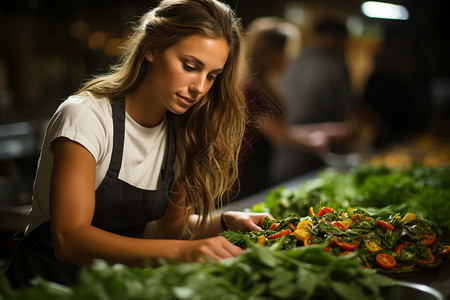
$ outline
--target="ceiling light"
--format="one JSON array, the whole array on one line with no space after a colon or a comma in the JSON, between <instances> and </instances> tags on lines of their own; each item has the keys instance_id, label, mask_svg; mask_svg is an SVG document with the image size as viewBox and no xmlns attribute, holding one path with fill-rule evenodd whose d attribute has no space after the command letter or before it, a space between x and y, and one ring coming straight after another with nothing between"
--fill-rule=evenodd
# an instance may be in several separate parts
<instances>
[{"instance_id":1,"label":"ceiling light","mask_svg":"<svg viewBox=\"0 0 450 300\"><path fill-rule=\"evenodd\" d=\"M409 16L408 10L404 6L395 4L381 2L371 1L367 1L362 4L361 7L362 12L368 17L375 18L391 19L402 20L407 20Z\"/></svg>"}]
</instances>

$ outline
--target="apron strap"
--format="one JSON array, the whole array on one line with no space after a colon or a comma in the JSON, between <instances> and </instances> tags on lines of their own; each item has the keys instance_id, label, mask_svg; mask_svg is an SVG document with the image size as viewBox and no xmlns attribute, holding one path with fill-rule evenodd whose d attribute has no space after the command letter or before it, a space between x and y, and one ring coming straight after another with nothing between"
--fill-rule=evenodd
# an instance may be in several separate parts
<instances>
[{"instance_id":1,"label":"apron strap","mask_svg":"<svg viewBox=\"0 0 450 300\"><path fill-rule=\"evenodd\" d=\"M125 101L122 97L122 99L112 99L111 103L112 109L112 115L114 128L113 135L113 147L110 165L108 171L108 175L114 178L118 178L122 162L122 157L124 144L125 124Z\"/></svg>"}]
</instances>

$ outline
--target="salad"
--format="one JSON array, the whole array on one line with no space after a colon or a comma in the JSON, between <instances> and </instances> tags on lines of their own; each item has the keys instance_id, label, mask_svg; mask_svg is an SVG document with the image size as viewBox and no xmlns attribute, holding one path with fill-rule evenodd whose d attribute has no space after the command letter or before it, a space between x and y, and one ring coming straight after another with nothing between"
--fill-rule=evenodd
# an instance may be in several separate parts
<instances>
[{"instance_id":1,"label":"salad","mask_svg":"<svg viewBox=\"0 0 450 300\"><path fill-rule=\"evenodd\" d=\"M364 268L370 268L388 272L406 272L423 268L435 268L450 254L450 246L442 244L438 239L437 229L428 222L419 218L413 213L407 213L403 216L398 213L391 215L386 219L373 216L363 209L354 209L349 213L343 210L338 211L328 207L322 207L316 214L311 206L309 216L301 217L297 214L291 214L280 220L270 220L266 218L261 231L245 233L226 231L221 234L236 245L246 249L247 239L260 245L269 246L283 239L282 249L291 249L297 247L305 247L315 244L323 245L322 251L327 251L336 256L351 256L358 260Z\"/></svg>"}]
</instances>

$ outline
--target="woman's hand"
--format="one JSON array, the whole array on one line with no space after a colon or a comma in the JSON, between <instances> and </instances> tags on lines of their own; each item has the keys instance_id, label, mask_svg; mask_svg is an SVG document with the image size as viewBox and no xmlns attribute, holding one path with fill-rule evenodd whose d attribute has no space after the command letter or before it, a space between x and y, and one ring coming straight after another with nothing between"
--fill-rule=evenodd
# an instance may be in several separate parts
<instances>
[{"instance_id":1,"label":"woman's hand","mask_svg":"<svg viewBox=\"0 0 450 300\"><path fill-rule=\"evenodd\" d=\"M228 241L225 237L221 236L216 236L216 237L187 241L181 241L184 245L178 249L175 253L174 258L177 259L178 258L186 262L202 262L208 259L219 260L232 257L239 255L243 250L239 247L234 245Z\"/></svg>"},{"instance_id":2,"label":"woman's hand","mask_svg":"<svg viewBox=\"0 0 450 300\"><path fill-rule=\"evenodd\" d=\"M243 232L252 231L257 231L261 230L261 226L262 226L265 218L267 217L272 220L274 220L273 216L267 213L248 213L236 211L228 211L223 214L223 218L227 229L234 231L239 231Z\"/></svg>"}]
</instances>

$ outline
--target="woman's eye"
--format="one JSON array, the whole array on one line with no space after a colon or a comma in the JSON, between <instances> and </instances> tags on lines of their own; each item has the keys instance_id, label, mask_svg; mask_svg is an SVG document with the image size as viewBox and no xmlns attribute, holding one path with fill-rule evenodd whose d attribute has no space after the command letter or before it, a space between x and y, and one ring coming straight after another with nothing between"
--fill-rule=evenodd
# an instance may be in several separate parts
<instances>
[{"instance_id":1,"label":"woman's eye","mask_svg":"<svg viewBox=\"0 0 450 300\"><path fill-rule=\"evenodd\" d=\"M195 67L190 65L186 63L183 63L183 68L187 71L194 71L195 69Z\"/></svg>"},{"instance_id":2,"label":"woman's eye","mask_svg":"<svg viewBox=\"0 0 450 300\"><path fill-rule=\"evenodd\" d=\"M211 81L215 81L217 78L217 76L213 75L207 75L207 79Z\"/></svg>"}]
</instances>

